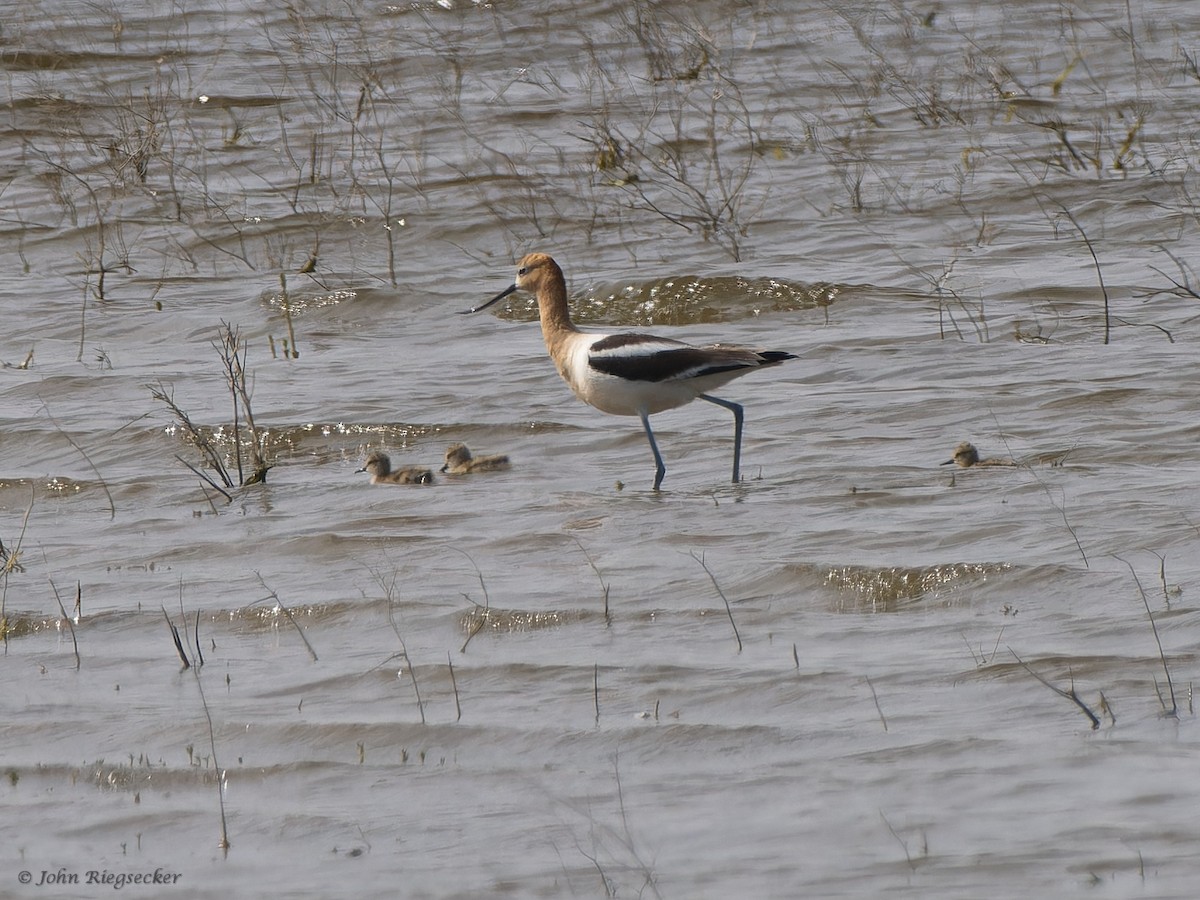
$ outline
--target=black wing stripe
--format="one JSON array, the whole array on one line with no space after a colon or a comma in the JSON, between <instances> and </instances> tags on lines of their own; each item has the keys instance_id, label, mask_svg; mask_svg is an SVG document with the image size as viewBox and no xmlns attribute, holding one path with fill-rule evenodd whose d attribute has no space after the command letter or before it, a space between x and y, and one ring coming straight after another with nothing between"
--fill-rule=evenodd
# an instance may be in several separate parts
<instances>
[{"instance_id":1,"label":"black wing stripe","mask_svg":"<svg viewBox=\"0 0 1200 900\"><path fill-rule=\"evenodd\" d=\"M592 344L590 350L595 353L605 353L626 348L636 348L651 345L666 348L689 348L689 345L674 340L636 333L619 333L606 336Z\"/></svg>"},{"instance_id":2,"label":"black wing stripe","mask_svg":"<svg viewBox=\"0 0 1200 900\"><path fill-rule=\"evenodd\" d=\"M757 363L732 359L713 359L712 352L698 348L684 347L679 349L663 350L648 355L591 355L588 360L591 368L610 375L632 381L658 382L680 378L694 378L747 368L757 367Z\"/></svg>"}]
</instances>

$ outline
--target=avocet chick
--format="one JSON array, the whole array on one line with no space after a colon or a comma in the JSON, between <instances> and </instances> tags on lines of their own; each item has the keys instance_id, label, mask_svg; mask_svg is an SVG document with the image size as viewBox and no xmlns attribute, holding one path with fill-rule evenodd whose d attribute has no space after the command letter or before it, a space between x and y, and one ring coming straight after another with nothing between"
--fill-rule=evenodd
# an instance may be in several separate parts
<instances>
[{"instance_id":1,"label":"avocet chick","mask_svg":"<svg viewBox=\"0 0 1200 900\"><path fill-rule=\"evenodd\" d=\"M392 471L390 457L381 451L373 451L367 458L363 466L357 472L366 472L371 474L371 484L431 484L433 480L433 475L430 469L419 467L405 467Z\"/></svg>"},{"instance_id":2,"label":"avocet chick","mask_svg":"<svg viewBox=\"0 0 1200 900\"><path fill-rule=\"evenodd\" d=\"M1018 465L1013 459L1003 458L991 458L981 459L979 452L975 446L969 442L962 442L955 447L952 458L945 461L941 465L955 464L959 467L965 468L978 466L983 467L994 467L998 466L1011 467Z\"/></svg>"},{"instance_id":3,"label":"avocet chick","mask_svg":"<svg viewBox=\"0 0 1200 900\"><path fill-rule=\"evenodd\" d=\"M510 468L510 461L508 455L491 455L475 457L464 443L454 443L447 448L445 455L445 463L440 471L453 475L460 475L481 472L503 471Z\"/></svg>"}]
</instances>

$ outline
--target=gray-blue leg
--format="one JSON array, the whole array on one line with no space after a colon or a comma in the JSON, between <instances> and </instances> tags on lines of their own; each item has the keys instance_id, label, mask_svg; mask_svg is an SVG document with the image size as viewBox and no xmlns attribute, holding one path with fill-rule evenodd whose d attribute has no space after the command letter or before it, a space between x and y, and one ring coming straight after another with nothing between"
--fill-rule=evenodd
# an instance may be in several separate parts
<instances>
[{"instance_id":1,"label":"gray-blue leg","mask_svg":"<svg viewBox=\"0 0 1200 900\"><path fill-rule=\"evenodd\" d=\"M666 471L665 467L649 422L648 414L644 412L639 414L647 437L655 459L656 469L656 475L653 488L655 491L659 490Z\"/></svg>"},{"instance_id":2,"label":"gray-blue leg","mask_svg":"<svg viewBox=\"0 0 1200 900\"><path fill-rule=\"evenodd\" d=\"M732 478L733 483L738 483L740 479L740 458L742 439L744 412L743 407L739 404L709 395L700 394L699 398L727 409L733 413L735 426L733 467Z\"/></svg>"}]
</instances>

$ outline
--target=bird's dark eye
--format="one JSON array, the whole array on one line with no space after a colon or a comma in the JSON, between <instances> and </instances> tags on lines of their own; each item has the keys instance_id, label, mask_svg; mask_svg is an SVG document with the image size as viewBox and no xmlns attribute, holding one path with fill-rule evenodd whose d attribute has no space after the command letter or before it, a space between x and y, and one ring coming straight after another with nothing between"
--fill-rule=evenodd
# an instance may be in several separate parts
<instances>
[{"instance_id":1,"label":"bird's dark eye","mask_svg":"<svg viewBox=\"0 0 1200 900\"><path fill-rule=\"evenodd\" d=\"M517 276L523 276L528 273L527 267L522 266L518 269Z\"/></svg>"}]
</instances>

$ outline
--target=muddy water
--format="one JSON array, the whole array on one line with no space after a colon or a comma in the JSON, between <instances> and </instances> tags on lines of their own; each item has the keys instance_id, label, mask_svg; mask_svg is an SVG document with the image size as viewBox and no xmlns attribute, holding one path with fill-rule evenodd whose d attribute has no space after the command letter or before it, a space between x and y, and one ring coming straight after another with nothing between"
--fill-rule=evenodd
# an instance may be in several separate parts
<instances>
[{"instance_id":1,"label":"muddy water","mask_svg":"<svg viewBox=\"0 0 1200 900\"><path fill-rule=\"evenodd\" d=\"M870 896L1192 896L1195 880L1198 518L1196 142L1198 9L1191 3L444 4L282 7L9 5L0 47L7 127L0 136L4 281L0 282L0 535L5 551L0 895L105 896L88 875L178 874L174 887L122 887L163 896ZM702 404L655 417L668 474L660 494L638 424L577 404L547 362L530 305L518 296L494 315L454 315L511 283L513 258L538 248L565 265L579 322L790 350L801 359L737 382L723 393L748 407L742 484L728 484L732 429L725 411ZM268 482L219 495L184 463L215 477L152 387L170 396L237 472L231 400L214 342L223 321L239 327L269 464ZM373 486L354 471L378 448L399 464L433 465L454 440L513 457L513 470L410 487ZM940 465L962 439L1023 466L965 470ZM183 671L163 611L195 662ZM222 799L230 849L220 850Z\"/></svg>"}]
</instances>

